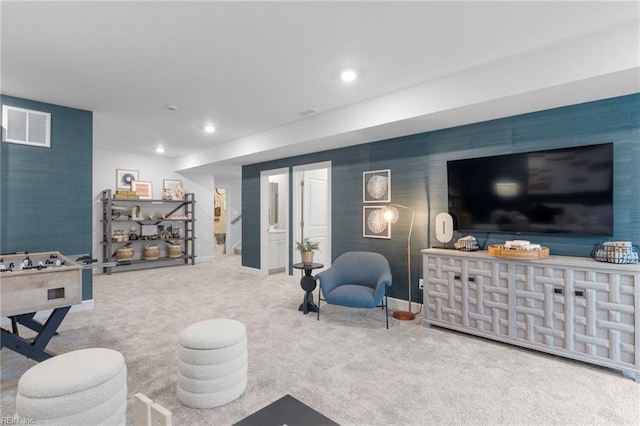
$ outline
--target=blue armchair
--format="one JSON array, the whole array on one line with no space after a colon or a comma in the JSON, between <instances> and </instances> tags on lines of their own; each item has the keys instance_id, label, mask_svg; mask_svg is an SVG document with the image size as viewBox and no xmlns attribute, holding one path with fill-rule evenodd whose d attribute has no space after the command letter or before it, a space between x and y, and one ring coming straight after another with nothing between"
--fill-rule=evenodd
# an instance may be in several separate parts
<instances>
[{"instance_id":1,"label":"blue armchair","mask_svg":"<svg viewBox=\"0 0 640 426\"><path fill-rule=\"evenodd\" d=\"M316 275L319 281L318 320L320 315L320 301L324 297L326 303L355 308L374 308L379 306L381 302L385 309L386 319L388 330L388 314L386 289L392 285L392 278L388 261L384 256L378 253L353 251L342 254L334 261L330 268Z\"/></svg>"}]
</instances>

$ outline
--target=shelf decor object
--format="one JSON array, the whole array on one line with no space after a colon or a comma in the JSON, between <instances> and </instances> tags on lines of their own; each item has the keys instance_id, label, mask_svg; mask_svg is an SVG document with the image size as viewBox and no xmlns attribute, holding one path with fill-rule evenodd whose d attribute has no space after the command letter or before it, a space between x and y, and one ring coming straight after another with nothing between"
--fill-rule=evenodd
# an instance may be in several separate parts
<instances>
[{"instance_id":1,"label":"shelf decor object","mask_svg":"<svg viewBox=\"0 0 640 426\"><path fill-rule=\"evenodd\" d=\"M183 184L181 180L173 179L163 179L163 199L168 200L177 200L182 199L184 195Z\"/></svg>"},{"instance_id":2,"label":"shelf decor object","mask_svg":"<svg viewBox=\"0 0 640 426\"><path fill-rule=\"evenodd\" d=\"M116 169L116 190L131 190L131 186L133 182L138 180L139 176L139 170L121 169Z\"/></svg>"},{"instance_id":3,"label":"shelf decor object","mask_svg":"<svg viewBox=\"0 0 640 426\"><path fill-rule=\"evenodd\" d=\"M517 241L508 241L504 244L492 245L488 246L488 253L495 257L511 259L519 259L523 260L530 259L545 259L549 257L549 248L541 246L537 244L531 244L527 241Z\"/></svg>"},{"instance_id":4,"label":"shelf decor object","mask_svg":"<svg viewBox=\"0 0 640 426\"><path fill-rule=\"evenodd\" d=\"M134 253L134 249L131 247L127 245L119 248L116 251L116 259L118 262L129 261L133 260Z\"/></svg>"},{"instance_id":5,"label":"shelf decor object","mask_svg":"<svg viewBox=\"0 0 640 426\"><path fill-rule=\"evenodd\" d=\"M183 250L182 245L168 241L167 244L167 253L168 257L173 258L182 256L183 252Z\"/></svg>"},{"instance_id":6,"label":"shelf decor object","mask_svg":"<svg viewBox=\"0 0 640 426\"><path fill-rule=\"evenodd\" d=\"M436 232L436 237L438 241L444 244L450 242L453 238L453 218L449 213L445 212L441 212L436 215L434 224Z\"/></svg>"},{"instance_id":7,"label":"shelf decor object","mask_svg":"<svg viewBox=\"0 0 640 426\"><path fill-rule=\"evenodd\" d=\"M412 290L411 267L411 238L415 215L415 211L413 208L398 204L391 204L382 208L382 216L390 223L396 223L399 218L399 212L397 208L405 209L411 212L412 216L407 239L407 266L408 288L408 311L396 311L393 313L393 317L399 320L409 321L415 319L415 315L412 311Z\"/></svg>"},{"instance_id":8,"label":"shelf decor object","mask_svg":"<svg viewBox=\"0 0 640 426\"><path fill-rule=\"evenodd\" d=\"M631 264L638 263L640 259L640 250L638 246L634 245L630 242L625 242L618 241L614 242L606 242L594 245L591 255L596 261L619 264Z\"/></svg>"},{"instance_id":9,"label":"shelf decor object","mask_svg":"<svg viewBox=\"0 0 640 426\"><path fill-rule=\"evenodd\" d=\"M457 240L454 244L454 248L457 250L466 251L475 251L479 250L477 239L474 237L469 235L461 238Z\"/></svg>"},{"instance_id":10,"label":"shelf decor object","mask_svg":"<svg viewBox=\"0 0 640 426\"><path fill-rule=\"evenodd\" d=\"M138 180L132 182L131 187L132 191L135 191L139 198L140 199L149 200L153 198L152 182L146 181L136 181Z\"/></svg>"},{"instance_id":11,"label":"shelf decor object","mask_svg":"<svg viewBox=\"0 0 640 426\"><path fill-rule=\"evenodd\" d=\"M175 186L179 184L182 185L182 181L177 179L163 179L163 189L168 190L172 190Z\"/></svg>"}]
</instances>

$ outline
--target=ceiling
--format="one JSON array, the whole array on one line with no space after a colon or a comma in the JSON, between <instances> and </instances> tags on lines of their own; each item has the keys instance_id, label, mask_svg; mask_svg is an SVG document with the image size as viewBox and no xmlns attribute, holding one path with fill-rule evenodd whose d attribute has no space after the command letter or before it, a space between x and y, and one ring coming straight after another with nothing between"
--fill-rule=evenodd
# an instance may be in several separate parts
<instances>
[{"instance_id":1,"label":"ceiling","mask_svg":"<svg viewBox=\"0 0 640 426\"><path fill-rule=\"evenodd\" d=\"M3 0L0 6L1 32L1 89L3 94L89 110L94 112L94 148L156 156L155 147L164 146L163 156L175 158L176 169L227 175L238 173L240 165L435 129L550 107L638 92L638 55L628 55L639 43L628 36L638 30L639 2L426 2L292 2L137 1L41 2ZM587 58L612 49L596 40L612 40L611 33L630 46L615 58ZM581 40L588 40L594 55L582 54L583 65L554 48L565 45L568 52L578 52ZM347 67L356 70L360 78L350 84L340 81L339 72ZM530 66L526 61L542 57L555 68ZM215 124L217 131L209 135L202 130L206 123ZM526 75L515 71L520 63L529 67Z\"/></svg>"}]
</instances>

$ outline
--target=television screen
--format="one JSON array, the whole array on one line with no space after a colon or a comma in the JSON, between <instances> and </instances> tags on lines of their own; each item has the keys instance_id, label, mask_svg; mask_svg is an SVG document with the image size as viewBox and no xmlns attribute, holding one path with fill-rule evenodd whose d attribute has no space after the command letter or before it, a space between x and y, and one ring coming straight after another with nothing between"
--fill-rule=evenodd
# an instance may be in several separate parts
<instances>
[{"instance_id":1,"label":"television screen","mask_svg":"<svg viewBox=\"0 0 640 426\"><path fill-rule=\"evenodd\" d=\"M449 211L458 230L462 232L554 233L563 234L613 236L613 143L595 145L449 161L447 162Z\"/></svg>"}]
</instances>

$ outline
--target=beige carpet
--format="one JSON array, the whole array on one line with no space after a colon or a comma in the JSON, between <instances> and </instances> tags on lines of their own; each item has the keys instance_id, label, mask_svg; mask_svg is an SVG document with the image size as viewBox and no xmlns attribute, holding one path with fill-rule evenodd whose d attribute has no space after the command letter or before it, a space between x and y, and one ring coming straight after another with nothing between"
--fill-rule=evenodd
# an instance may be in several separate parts
<instances>
[{"instance_id":1,"label":"beige carpet","mask_svg":"<svg viewBox=\"0 0 640 426\"><path fill-rule=\"evenodd\" d=\"M437 328L424 328L420 320L405 323L390 318L390 330L385 330L383 310L357 310L325 305L319 322L314 314L304 315L297 310L303 295L299 285L285 282L283 274L262 278L241 274L238 256L218 256L217 261L189 266L95 276L94 282L95 309L68 315L48 348L59 353L89 347L107 347L123 352L128 367L129 421L133 394L140 391L173 412L174 425L231 425L288 393L341 425L429 425L452 424L495 425L537 425L640 424L640 385L614 371L518 348ZM214 409L198 410L182 406L176 397L176 344L179 331L191 323L210 318L232 318L243 322L248 329L249 373L247 390L238 400ZM2 382L17 378L35 363L3 348L1 363ZM2 417L14 414L16 388L2 392Z\"/></svg>"}]
</instances>

